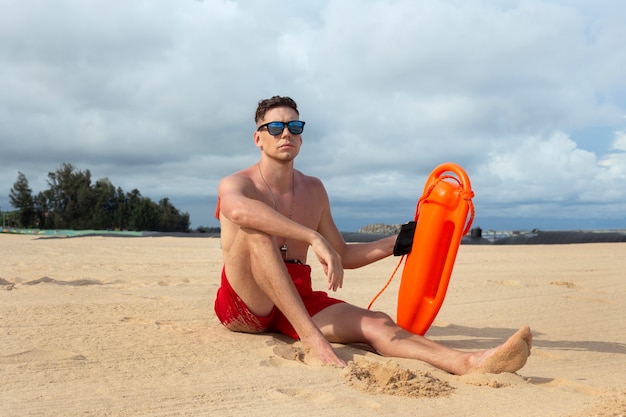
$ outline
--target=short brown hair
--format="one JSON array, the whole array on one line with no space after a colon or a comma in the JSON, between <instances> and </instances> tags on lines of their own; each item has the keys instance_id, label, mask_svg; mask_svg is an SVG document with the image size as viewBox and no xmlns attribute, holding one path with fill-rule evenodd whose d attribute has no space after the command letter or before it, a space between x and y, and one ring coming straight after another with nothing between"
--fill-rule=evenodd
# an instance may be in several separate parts
<instances>
[{"instance_id":1,"label":"short brown hair","mask_svg":"<svg viewBox=\"0 0 626 417\"><path fill-rule=\"evenodd\" d=\"M260 100L257 107L255 115L255 124L264 119L266 113L270 110L279 107L285 107L292 108L299 115L296 102L289 97L273 96L272 98Z\"/></svg>"}]
</instances>

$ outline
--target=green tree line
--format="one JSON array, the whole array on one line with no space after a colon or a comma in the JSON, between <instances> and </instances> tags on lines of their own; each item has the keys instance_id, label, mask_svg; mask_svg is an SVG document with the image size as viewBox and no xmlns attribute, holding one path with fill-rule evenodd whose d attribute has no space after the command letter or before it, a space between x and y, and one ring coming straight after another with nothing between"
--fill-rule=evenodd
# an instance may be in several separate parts
<instances>
[{"instance_id":1,"label":"green tree line","mask_svg":"<svg viewBox=\"0 0 626 417\"><path fill-rule=\"evenodd\" d=\"M70 163L64 163L57 171L48 173L48 189L34 195L24 174L19 171L17 180L9 192L10 203L17 210L13 220L17 227L47 229L65 229L82 230L89 229L104 230L111 229L124 230L178 232L188 232L190 227L189 214L181 212L165 197L157 203L144 196L136 188L126 194L121 188L115 186L105 177L92 183L90 170L80 171Z\"/></svg>"}]
</instances>

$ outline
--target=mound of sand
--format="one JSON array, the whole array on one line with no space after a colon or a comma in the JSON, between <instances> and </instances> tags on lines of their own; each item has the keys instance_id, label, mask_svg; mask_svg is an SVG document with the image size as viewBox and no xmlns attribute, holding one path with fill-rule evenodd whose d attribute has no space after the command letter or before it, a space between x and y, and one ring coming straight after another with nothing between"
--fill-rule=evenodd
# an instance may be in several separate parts
<instances>
[{"instance_id":1,"label":"mound of sand","mask_svg":"<svg viewBox=\"0 0 626 417\"><path fill-rule=\"evenodd\" d=\"M395 395L416 398L449 396L453 389L449 384L434 377L429 372L421 371L414 371L402 367L396 363L389 361L383 364L376 362L361 360L350 362L344 370L344 376L348 385L367 393Z\"/></svg>"}]
</instances>

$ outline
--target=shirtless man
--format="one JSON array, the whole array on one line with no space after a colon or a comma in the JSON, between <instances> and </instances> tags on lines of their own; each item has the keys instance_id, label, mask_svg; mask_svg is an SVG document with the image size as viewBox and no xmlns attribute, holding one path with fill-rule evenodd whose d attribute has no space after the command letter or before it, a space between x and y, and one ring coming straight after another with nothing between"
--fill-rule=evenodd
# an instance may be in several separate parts
<instances>
[{"instance_id":1,"label":"shirtless man","mask_svg":"<svg viewBox=\"0 0 626 417\"><path fill-rule=\"evenodd\" d=\"M385 313L361 308L330 297L323 291L312 291L307 255L310 248L323 267L329 290L335 291L343 286L344 268L357 268L392 255L396 236L368 243L347 244L338 230L331 214L328 195L321 181L294 169L294 161L301 148L304 122L300 121L296 103L290 98L277 96L260 101L255 115L256 129L253 135L254 143L260 150L260 162L222 179L219 184L216 216L220 219L224 267L215 305L215 311L222 324L233 331L252 332L279 332L300 340L306 349L324 364L344 366L345 362L336 355L330 343L365 343L381 355L417 359L454 374L474 372L514 372L523 367L530 353L532 336L528 327L523 327L500 346L486 351L466 352L449 348L423 337L403 330Z\"/></svg>"}]
</instances>

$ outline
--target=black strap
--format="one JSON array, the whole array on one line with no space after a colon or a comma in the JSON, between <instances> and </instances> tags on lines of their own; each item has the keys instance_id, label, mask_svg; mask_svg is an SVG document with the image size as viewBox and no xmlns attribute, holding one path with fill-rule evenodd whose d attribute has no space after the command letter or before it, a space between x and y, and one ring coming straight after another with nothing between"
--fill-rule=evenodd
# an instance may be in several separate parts
<instances>
[{"instance_id":1,"label":"black strap","mask_svg":"<svg viewBox=\"0 0 626 417\"><path fill-rule=\"evenodd\" d=\"M402 225L394 246L393 254L396 256L400 256L408 254L411 252L414 236L416 225L416 221L411 221L407 223Z\"/></svg>"}]
</instances>

